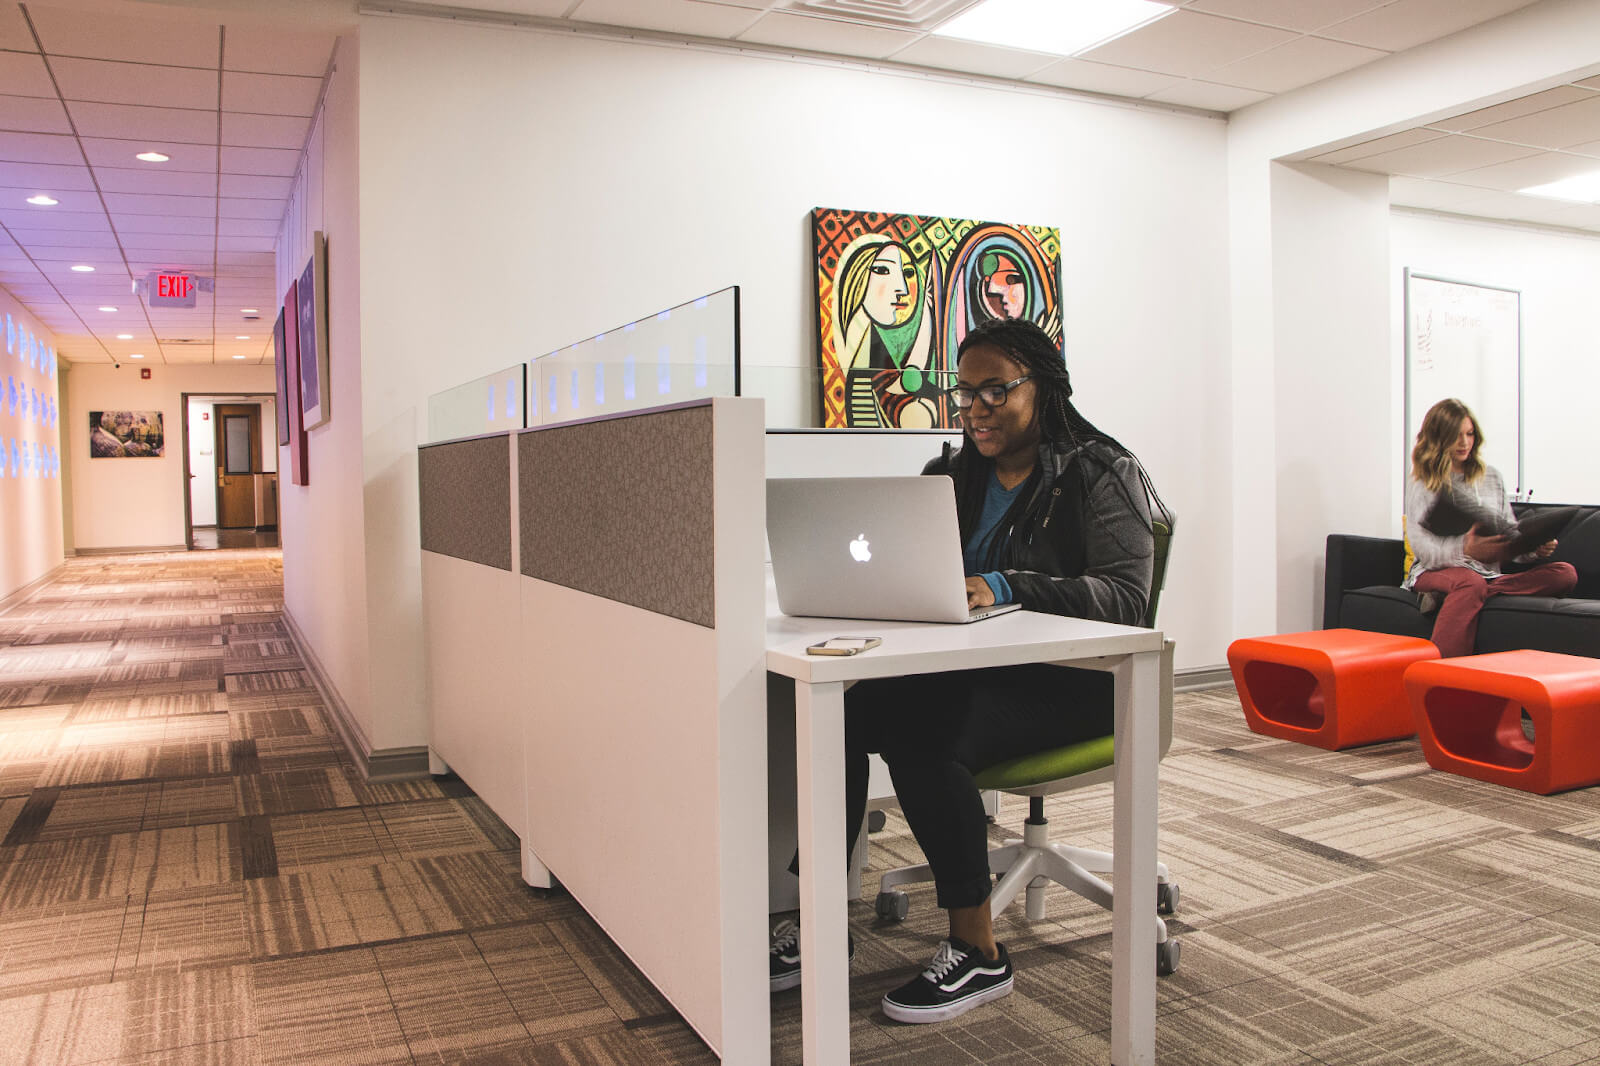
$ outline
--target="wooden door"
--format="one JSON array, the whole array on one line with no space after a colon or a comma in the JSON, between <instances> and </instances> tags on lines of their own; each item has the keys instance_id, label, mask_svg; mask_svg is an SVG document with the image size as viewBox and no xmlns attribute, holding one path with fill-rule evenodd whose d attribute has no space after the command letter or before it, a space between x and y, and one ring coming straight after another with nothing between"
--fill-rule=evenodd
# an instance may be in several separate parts
<instances>
[{"instance_id":1,"label":"wooden door","mask_svg":"<svg viewBox=\"0 0 1600 1066\"><path fill-rule=\"evenodd\" d=\"M217 484L217 528L254 528L255 524L254 475L261 465L260 409L259 405L215 405Z\"/></svg>"}]
</instances>

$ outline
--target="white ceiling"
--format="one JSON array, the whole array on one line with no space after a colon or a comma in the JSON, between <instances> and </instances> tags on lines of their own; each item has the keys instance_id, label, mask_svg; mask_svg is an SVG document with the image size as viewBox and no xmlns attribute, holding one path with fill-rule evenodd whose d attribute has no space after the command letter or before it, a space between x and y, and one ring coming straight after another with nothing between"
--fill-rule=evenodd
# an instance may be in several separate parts
<instances>
[{"instance_id":1,"label":"white ceiling","mask_svg":"<svg viewBox=\"0 0 1600 1066\"><path fill-rule=\"evenodd\" d=\"M332 53L335 37L329 32L287 32L252 22L161 20L91 10L0 3L0 283L56 334L59 357L73 362L122 361L139 352L147 363L271 362L275 314L274 239ZM215 280L215 294L201 293L193 310L151 309L131 292L131 282L152 270L181 268ZM134 155L153 149L171 157L166 163L141 163ZM42 192L59 200L56 206L34 206L24 201ZM73 272L73 265L93 265L93 273ZM259 309L259 320L248 320L245 308Z\"/></svg>"},{"instance_id":2,"label":"white ceiling","mask_svg":"<svg viewBox=\"0 0 1600 1066\"><path fill-rule=\"evenodd\" d=\"M186 0L172 7L107 0L61 0L70 6L0 3L0 282L57 334L59 355L71 361L120 361L139 351L152 363L270 361L274 297L273 241L333 50L335 25L347 24L354 0L284 0L270 7L229 0ZM433 0L366 0L366 9L442 13L495 11L543 25L614 28L880 61L1227 112L1530 5L1535 0L1175 0L1179 11L1073 58L938 38L928 31L977 0ZM1503 191L1543 159L1556 170L1600 152L1600 86L1582 83L1484 113L1325 154L1319 160L1394 173L1397 201L1457 211L1521 199ZM194 311L152 311L130 293L130 281L153 269L179 267L216 278L216 297L203 293ZM166 164L145 164L133 156L151 148L172 156ZM39 191L56 196L59 206L38 208L23 201ZM1562 209L1564 224L1577 225L1597 208ZM254 307L262 317L246 322L241 309ZM71 273L74 264L93 265L95 273Z\"/></svg>"}]
</instances>

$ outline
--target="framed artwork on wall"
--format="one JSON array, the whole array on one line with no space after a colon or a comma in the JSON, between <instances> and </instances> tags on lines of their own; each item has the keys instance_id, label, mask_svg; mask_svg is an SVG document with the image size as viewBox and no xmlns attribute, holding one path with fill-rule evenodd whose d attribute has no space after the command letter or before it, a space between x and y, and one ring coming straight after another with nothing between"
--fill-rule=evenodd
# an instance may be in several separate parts
<instances>
[{"instance_id":1,"label":"framed artwork on wall","mask_svg":"<svg viewBox=\"0 0 1600 1066\"><path fill-rule=\"evenodd\" d=\"M288 390L287 361L285 334L285 313L280 309L274 327L274 345L275 361L277 442L280 447L290 443L290 416L288 400L290 394Z\"/></svg>"},{"instance_id":2,"label":"framed artwork on wall","mask_svg":"<svg viewBox=\"0 0 1600 1066\"><path fill-rule=\"evenodd\" d=\"M300 406L306 430L314 429L329 421L329 370L327 345L326 246L323 231L313 233L312 254L297 282L297 328L301 370L300 381Z\"/></svg>"},{"instance_id":3,"label":"framed artwork on wall","mask_svg":"<svg viewBox=\"0 0 1600 1066\"><path fill-rule=\"evenodd\" d=\"M951 428L957 425L956 414L943 390L953 385L957 348L969 329L994 318L1024 318L1037 323L1060 345L1062 334L1060 299L1060 234L1056 227L1006 224L954 218L819 208L812 210L817 327L824 427Z\"/></svg>"},{"instance_id":4,"label":"framed artwork on wall","mask_svg":"<svg viewBox=\"0 0 1600 1066\"><path fill-rule=\"evenodd\" d=\"M298 319L297 282L292 280L285 295L283 311L280 317L284 327L285 377L287 395L292 398L300 395L300 380L301 370L298 342ZM289 402L284 405L289 411L290 482L295 485L309 485L309 471L308 440L299 403Z\"/></svg>"},{"instance_id":5,"label":"framed artwork on wall","mask_svg":"<svg viewBox=\"0 0 1600 1066\"><path fill-rule=\"evenodd\" d=\"M163 414L159 411L90 411L90 458L159 458L164 456Z\"/></svg>"}]
</instances>

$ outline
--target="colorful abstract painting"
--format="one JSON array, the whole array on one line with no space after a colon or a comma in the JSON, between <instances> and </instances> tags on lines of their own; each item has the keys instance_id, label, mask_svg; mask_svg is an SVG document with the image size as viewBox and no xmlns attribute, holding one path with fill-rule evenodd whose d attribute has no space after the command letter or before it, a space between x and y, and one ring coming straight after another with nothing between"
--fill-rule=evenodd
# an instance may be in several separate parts
<instances>
[{"instance_id":1,"label":"colorful abstract painting","mask_svg":"<svg viewBox=\"0 0 1600 1066\"><path fill-rule=\"evenodd\" d=\"M164 457L163 415L161 411L91 411L89 415L90 427L90 458L103 458Z\"/></svg>"},{"instance_id":2,"label":"colorful abstract painting","mask_svg":"<svg viewBox=\"0 0 1600 1066\"><path fill-rule=\"evenodd\" d=\"M959 424L943 390L953 384L957 347L970 329L993 318L1025 318L1038 324L1060 343L1061 317L1059 294L1060 236L1055 227L1003 224L962 219L818 208L813 210L823 421L824 427L949 428Z\"/></svg>"}]
</instances>

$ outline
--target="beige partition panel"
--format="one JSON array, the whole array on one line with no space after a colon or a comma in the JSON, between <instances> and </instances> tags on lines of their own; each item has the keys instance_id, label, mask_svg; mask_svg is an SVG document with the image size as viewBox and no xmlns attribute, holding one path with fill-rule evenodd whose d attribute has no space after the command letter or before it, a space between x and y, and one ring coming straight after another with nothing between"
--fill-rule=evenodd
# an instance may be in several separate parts
<instances>
[{"instance_id":1,"label":"beige partition panel","mask_svg":"<svg viewBox=\"0 0 1600 1066\"><path fill-rule=\"evenodd\" d=\"M763 403L755 399L718 399L680 408L523 432L517 439L523 628L520 653L527 808L525 846L565 886L726 1063L769 1062L770 1016L766 975L766 830Z\"/></svg>"},{"instance_id":2,"label":"beige partition panel","mask_svg":"<svg viewBox=\"0 0 1600 1066\"><path fill-rule=\"evenodd\" d=\"M512 466L515 437L505 434L426 446L419 450L419 507L422 525L422 596L428 673L429 753L455 771L519 837L525 830L520 678L517 669L521 620L518 581L514 569Z\"/></svg>"}]
</instances>

